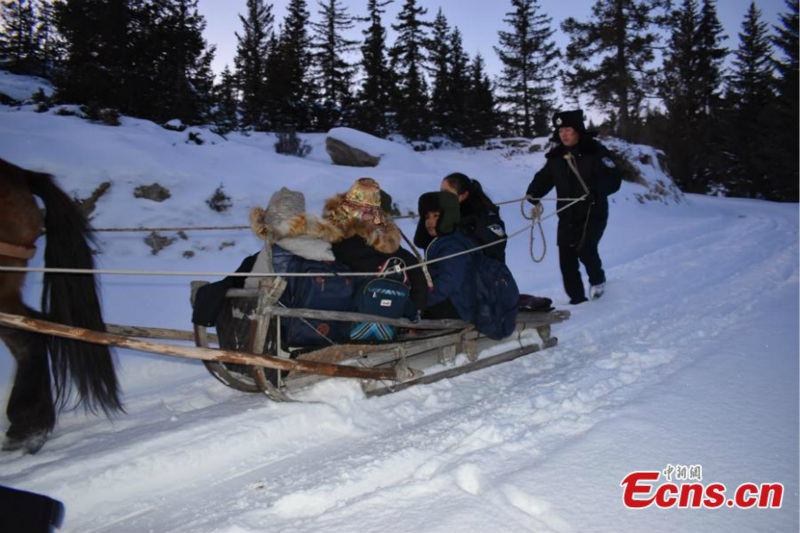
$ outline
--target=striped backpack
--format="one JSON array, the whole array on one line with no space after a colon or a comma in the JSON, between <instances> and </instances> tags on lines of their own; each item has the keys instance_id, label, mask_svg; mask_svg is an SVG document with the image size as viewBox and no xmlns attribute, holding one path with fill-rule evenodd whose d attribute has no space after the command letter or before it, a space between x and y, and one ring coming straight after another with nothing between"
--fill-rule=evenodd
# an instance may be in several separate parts
<instances>
[{"instance_id":1,"label":"striped backpack","mask_svg":"<svg viewBox=\"0 0 800 533\"><path fill-rule=\"evenodd\" d=\"M410 297L410 288L407 274L404 270L405 262L397 257L391 257L380 268L380 275L364 283L357 292L354 301L354 308L356 312L396 319L404 316L413 319L416 311ZM365 342L390 342L396 339L397 331L397 326L374 322L358 322L353 324L350 333L350 340Z\"/></svg>"}]
</instances>

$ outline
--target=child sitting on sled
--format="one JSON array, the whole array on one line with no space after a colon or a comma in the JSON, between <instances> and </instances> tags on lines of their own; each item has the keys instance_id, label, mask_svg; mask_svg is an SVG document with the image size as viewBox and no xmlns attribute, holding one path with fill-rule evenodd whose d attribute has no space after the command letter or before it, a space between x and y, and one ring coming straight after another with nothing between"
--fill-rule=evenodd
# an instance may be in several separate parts
<instances>
[{"instance_id":1,"label":"child sitting on sled","mask_svg":"<svg viewBox=\"0 0 800 533\"><path fill-rule=\"evenodd\" d=\"M428 293L427 306L424 317L434 319L456 318L474 323L476 314L476 280L474 274L474 254L466 254L438 262L431 263L428 267L434 284L433 290ZM426 262L473 248L478 245L458 229L460 219L458 198L450 192L440 191L425 193L419 198L418 207L420 217L414 239L415 245L424 250Z\"/></svg>"}]
</instances>

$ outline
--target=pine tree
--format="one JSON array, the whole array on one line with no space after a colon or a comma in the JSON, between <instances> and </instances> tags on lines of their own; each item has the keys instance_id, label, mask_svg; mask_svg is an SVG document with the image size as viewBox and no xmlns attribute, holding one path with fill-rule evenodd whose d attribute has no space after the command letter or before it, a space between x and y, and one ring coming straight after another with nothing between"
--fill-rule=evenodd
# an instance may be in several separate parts
<instances>
[{"instance_id":1,"label":"pine tree","mask_svg":"<svg viewBox=\"0 0 800 533\"><path fill-rule=\"evenodd\" d=\"M469 67L469 87L466 97L465 110L464 114L468 119L464 128L462 143L466 146L479 146L496 133L498 117L495 108L495 101L490 80L485 71L484 60L478 53Z\"/></svg>"},{"instance_id":2,"label":"pine tree","mask_svg":"<svg viewBox=\"0 0 800 533\"><path fill-rule=\"evenodd\" d=\"M60 65L64 58L64 45L63 40L56 30L55 17L55 5L63 3L62 0L38 0L37 9L36 40L38 49L37 52L39 67L39 75L49 78L52 72L59 69Z\"/></svg>"},{"instance_id":3,"label":"pine tree","mask_svg":"<svg viewBox=\"0 0 800 533\"><path fill-rule=\"evenodd\" d=\"M342 33L354 28L354 19L341 4L340 0L326 0L326 2L319 2L321 22L311 24L315 32L314 53L320 88L318 110L317 127L324 131L341 124L343 117L349 117L353 97L350 91L350 86L354 71L353 66L346 61L345 56L357 48L357 41L346 39Z\"/></svg>"},{"instance_id":4,"label":"pine tree","mask_svg":"<svg viewBox=\"0 0 800 533\"><path fill-rule=\"evenodd\" d=\"M213 77L210 66L215 48L208 48L201 35L206 23L197 11L197 0L68 0L55 5L57 31L64 37L66 56L63 68L55 77L58 98L62 101L85 104L91 109L110 107L124 114L160 121L177 118L189 124L205 121L210 108Z\"/></svg>"},{"instance_id":5,"label":"pine tree","mask_svg":"<svg viewBox=\"0 0 800 533\"><path fill-rule=\"evenodd\" d=\"M724 183L733 196L760 197L769 193L768 185L775 152L772 141L770 125L777 110L773 85L772 48L767 24L763 20L753 0L750 5L744 19L733 64L733 70L728 80L728 98L731 114L725 130L728 134L729 172Z\"/></svg>"},{"instance_id":6,"label":"pine tree","mask_svg":"<svg viewBox=\"0 0 800 533\"><path fill-rule=\"evenodd\" d=\"M680 7L670 14L668 23L671 33L659 81L659 94L667 111L666 129L657 143L665 149L672 176L683 191L706 192L709 180L713 177L712 164L713 154L719 147L719 143L712 142L717 128L719 105L718 87L721 76L721 63L726 52L719 47L718 33L721 29L711 0L705 0L702 13L697 0L683 0Z\"/></svg>"},{"instance_id":7,"label":"pine tree","mask_svg":"<svg viewBox=\"0 0 800 533\"><path fill-rule=\"evenodd\" d=\"M780 16L781 25L775 27L776 35L772 41L783 57L776 59L775 65L778 75L777 89L779 97L778 107L779 111L779 125L777 129L780 133L776 143L780 156L780 171L774 187L773 196L780 200L798 201L799 166L798 149L800 142L798 137L799 125L798 94L800 90L798 86L798 0L786 0L787 12Z\"/></svg>"},{"instance_id":8,"label":"pine tree","mask_svg":"<svg viewBox=\"0 0 800 533\"><path fill-rule=\"evenodd\" d=\"M504 21L510 26L511 31L499 31L500 46L494 48L504 66L499 82L500 96L499 100L508 118L510 133L527 137L546 134L549 130L549 120L553 107L557 73L555 61L560 55L553 40L552 18L541 12L538 0L510 0L514 10L506 14Z\"/></svg>"},{"instance_id":9,"label":"pine tree","mask_svg":"<svg viewBox=\"0 0 800 533\"><path fill-rule=\"evenodd\" d=\"M798 11L798 0L785 0L788 12L780 15L781 26L775 26L776 33L773 42L783 56L775 61L775 67L779 76L778 88L781 96L788 102L793 102L796 111L798 102L797 96L799 91L798 84L798 26L799 22ZM794 120L798 118L795 113Z\"/></svg>"},{"instance_id":10,"label":"pine tree","mask_svg":"<svg viewBox=\"0 0 800 533\"><path fill-rule=\"evenodd\" d=\"M36 17L33 0L9 0L0 4L1 9L0 16L2 23L2 32L0 32L0 56L10 61L10 70L22 74L34 74L34 64L37 58L36 23Z\"/></svg>"},{"instance_id":11,"label":"pine tree","mask_svg":"<svg viewBox=\"0 0 800 533\"><path fill-rule=\"evenodd\" d=\"M655 9L666 4L663 0L596 0L593 9L593 19L587 22L580 22L571 17L562 23L563 30L571 35L571 41L567 47L567 58L572 68L565 73L565 82L570 90L578 94L588 93L593 99L594 104L614 115L617 123L617 134L629 140L639 118L640 106L651 87L651 81L655 79L655 72L647 68L654 58L654 46L659 40L652 27L658 20L653 13Z\"/></svg>"},{"instance_id":12,"label":"pine tree","mask_svg":"<svg viewBox=\"0 0 800 533\"><path fill-rule=\"evenodd\" d=\"M727 38L724 34L724 30L717 16L715 0L703 0L701 8L700 21L698 33L700 38L697 60L698 64L697 69L701 77L699 83L699 93L701 97L701 104L705 111L710 117L715 118L722 98L721 93L724 79L723 74L723 64L728 53L723 43Z\"/></svg>"},{"instance_id":13,"label":"pine tree","mask_svg":"<svg viewBox=\"0 0 800 533\"><path fill-rule=\"evenodd\" d=\"M275 62L270 88L277 103L274 128L284 131L309 131L313 125L312 105L315 87L309 82L310 69L312 64L311 40L308 33L309 15L306 0L290 0L283 24L283 28L271 61Z\"/></svg>"},{"instance_id":14,"label":"pine tree","mask_svg":"<svg viewBox=\"0 0 800 533\"><path fill-rule=\"evenodd\" d=\"M214 97L215 107L213 111L212 117L215 127L215 131L221 135L224 135L239 128L239 114L238 83L235 75L231 71L227 64L220 75L220 82L214 88Z\"/></svg>"},{"instance_id":15,"label":"pine tree","mask_svg":"<svg viewBox=\"0 0 800 533\"><path fill-rule=\"evenodd\" d=\"M432 25L431 38L429 42L428 51L430 63L430 70L433 80L430 103L431 115L431 133L441 135L449 133L450 126L449 122L452 118L450 95L450 65L452 52L449 40L450 34L450 26L440 7Z\"/></svg>"},{"instance_id":16,"label":"pine tree","mask_svg":"<svg viewBox=\"0 0 800 533\"><path fill-rule=\"evenodd\" d=\"M236 33L237 43L237 52L234 59L235 75L241 97L241 127L262 130L267 129L269 123L266 119L267 101L267 67L269 47L269 39L272 34L274 17L271 4L265 4L263 0L247 0L247 16L239 15L243 30L242 34Z\"/></svg>"},{"instance_id":17,"label":"pine tree","mask_svg":"<svg viewBox=\"0 0 800 533\"><path fill-rule=\"evenodd\" d=\"M197 10L197 0L155 0L154 5L160 8L151 30L145 38L150 42L158 43L158 55L155 74L157 78L158 92L155 107L148 117L157 121L162 121L177 118L188 124L200 123L206 119L210 110L211 94L213 87L213 74L210 67L214 54L214 47L208 47L202 33L206 24L204 18Z\"/></svg>"},{"instance_id":18,"label":"pine tree","mask_svg":"<svg viewBox=\"0 0 800 533\"><path fill-rule=\"evenodd\" d=\"M283 122L282 115L282 106L284 105L285 85L284 73L282 71L282 60L280 48L280 35L274 30L268 40L266 47L266 61L264 67L264 73L266 80L265 91L264 96L265 100L264 109L264 125L273 131L280 129Z\"/></svg>"},{"instance_id":19,"label":"pine tree","mask_svg":"<svg viewBox=\"0 0 800 533\"><path fill-rule=\"evenodd\" d=\"M74 103L85 103L94 106L112 107L131 115L139 99L146 101L150 99L150 91L138 92L135 84L129 82L145 70L141 65L145 64L150 67L148 54L144 54L138 46L133 46L136 13L130 0L68 0L56 6L56 24L59 32L65 38L66 58L63 70L55 77L56 95L59 100Z\"/></svg>"},{"instance_id":20,"label":"pine tree","mask_svg":"<svg viewBox=\"0 0 800 533\"><path fill-rule=\"evenodd\" d=\"M394 105L397 115L397 126L400 133L412 141L427 139L431 133L428 109L428 88L424 73L427 64L426 49L428 41L427 32L432 24L421 19L428 11L417 5L417 0L407 0L398 16L398 23L391 26L398 34L390 53L393 61L393 69L397 77L397 83L394 87Z\"/></svg>"},{"instance_id":21,"label":"pine tree","mask_svg":"<svg viewBox=\"0 0 800 533\"><path fill-rule=\"evenodd\" d=\"M469 57L464 50L462 37L459 29L455 27L448 37L450 53L446 83L447 91L447 103L444 116L441 120L445 134L455 141L463 144L467 142L467 132L470 128L470 124L475 118L468 110L471 87Z\"/></svg>"},{"instance_id":22,"label":"pine tree","mask_svg":"<svg viewBox=\"0 0 800 533\"><path fill-rule=\"evenodd\" d=\"M354 120L357 127L364 131L384 137L388 132L386 120L386 115L389 109L389 94L390 78L386 60L386 32L382 22L382 15L385 11L385 7L393 1L368 0L368 16L369 26L363 31L364 39L361 48L362 55L361 66L363 73L363 79L358 94Z\"/></svg>"}]
</instances>

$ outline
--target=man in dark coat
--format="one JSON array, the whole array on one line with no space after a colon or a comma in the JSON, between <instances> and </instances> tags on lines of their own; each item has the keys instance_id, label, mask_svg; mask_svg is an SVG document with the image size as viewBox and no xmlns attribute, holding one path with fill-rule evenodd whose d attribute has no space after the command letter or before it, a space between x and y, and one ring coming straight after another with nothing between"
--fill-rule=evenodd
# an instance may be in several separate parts
<instances>
[{"instance_id":1,"label":"man in dark coat","mask_svg":"<svg viewBox=\"0 0 800 533\"><path fill-rule=\"evenodd\" d=\"M615 164L608 149L594 139L594 135L586 131L581 110L558 112L553 117L554 132L553 140L558 145L547 153L545 166L535 175L527 190L527 194L540 213L542 208L539 200L555 187L559 198L567 199L586 198L559 212L558 236L559 258L564 287L572 305L587 301L578 262L583 264L589 277L591 299L599 298L603 294L606 280L598 250L598 246L607 224L609 210L607 196L619 190L621 182L621 173ZM569 200L559 200L556 207L561 208L569 204Z\"/></svg>"}]
</instances>

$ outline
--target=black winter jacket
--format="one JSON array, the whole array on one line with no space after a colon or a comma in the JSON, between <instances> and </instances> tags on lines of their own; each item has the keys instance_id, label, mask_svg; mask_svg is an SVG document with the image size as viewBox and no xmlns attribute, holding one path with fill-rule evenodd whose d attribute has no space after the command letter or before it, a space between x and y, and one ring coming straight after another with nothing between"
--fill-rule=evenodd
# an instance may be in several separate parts
<instances>
[{"instance_id":1,"label":"black winter jacket","mask_svg":"<svg viewBox=\"0 0 800 533\"><path fill-rule=\"evenodd\" d=\"M577 246L581 241L585 232L597 226L604 226L608 218L608 203L607 196L618 191L620 187L622 174L614 162L608 149L585 132L576 146L568 148L561 144L546 153L546 164L534 177L527 190L527 194L534 198L545 197L555 186L558 198L578 198L586 194L578 179L570 169L564 156L571 152L575 157L578 169L582 178L593 197L593 201L579 202L559 213L558 246ZM558 201L557 208L565 207L570 201Z\"/></svg>"},{"instance_id":2,"label":"black winter jacket","mask_svg":"<svg viewBox=\"0 0 800 533\"><path fill-rule=\"evenodd\" d=\"M505 230L505 225L498 213L487 209L479 211L473 211L465 202L460 204L460 222L459 227L466 235L474 240L480 245L484 245L507 237ZM505 253L507 241L487 247L482 250L484 254L505 264Z\"/></svg>"},{"instance_id":3,"label":"black winter jacket","mask_svg":"<svg viewBox=\"0 0 800 533\"><path fill-rule=\"evenodd\" d=\"M371 247L361 236L354 236L332 244L332 250L336 260L346 265L354 272L377 272L382 265L391 257L399 257L410 267L418 262L412 253L402 247L392 254L384 254ZM428 290L426 281L421 268L416 268L408 271L411 300L420 310L426 307ZM366 279L361 277L362 281Z\"/></svg>"}]
</instances>

